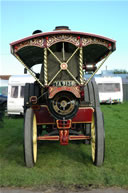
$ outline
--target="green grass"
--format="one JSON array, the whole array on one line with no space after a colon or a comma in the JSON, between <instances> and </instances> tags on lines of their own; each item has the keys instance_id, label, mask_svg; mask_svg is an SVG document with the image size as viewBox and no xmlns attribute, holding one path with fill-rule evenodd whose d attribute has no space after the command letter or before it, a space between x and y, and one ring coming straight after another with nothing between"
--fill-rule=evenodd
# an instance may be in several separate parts
<instances>
[{"instance_id":1,"label":"green grass","mask_svg":"<svg viewBox=\"0 0 128 193\"><path fill-rule=\"evenodd\" d=\"M71 187L75 186L90 187L90 186L97 187L106 186L104 187L115 186L128 188L128 103L117 105L102 105L101 107L104 114L105 123L106 139L106 146L105 161L103 167L97 167L92 164L91 157L91 149L90 145L85 145L81 143L71 143L67 146L62 146L57 142L39 142L38 147L38 159L37 163L34 168L27 168L24 166L23 147L22 143L23 141L23 119L21 118L17 119L5 118L3 126L0 129L0 186L29 187L37 188L47 186Z\"/></svg>"}]
</instances>

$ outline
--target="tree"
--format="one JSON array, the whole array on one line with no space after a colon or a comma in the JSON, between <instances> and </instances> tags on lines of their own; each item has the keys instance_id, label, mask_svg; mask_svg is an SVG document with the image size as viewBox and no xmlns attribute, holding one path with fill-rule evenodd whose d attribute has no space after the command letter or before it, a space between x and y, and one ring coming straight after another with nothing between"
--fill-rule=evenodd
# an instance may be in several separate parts
<instances>
[{"instance_id":1,"label":"tree","mask_svg":"<svg viewBox=\"0 0 128 193\"><path fill-rule=\"evenodd\" d=\"M120 70L116 69L112 72L115 74L128 74L128 71L124 70Z\"/></svg>"}]
</instances>

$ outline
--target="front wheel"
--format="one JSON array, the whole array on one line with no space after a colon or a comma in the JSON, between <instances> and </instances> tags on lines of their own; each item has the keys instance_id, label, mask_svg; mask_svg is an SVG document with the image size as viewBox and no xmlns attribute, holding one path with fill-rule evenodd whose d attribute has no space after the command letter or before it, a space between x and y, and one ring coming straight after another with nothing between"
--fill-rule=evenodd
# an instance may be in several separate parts
<instances>
[{"instance_id":1,"label":"front wheel","mask_svg":"<svg viewBox=\"0 0 128 193\"><path fill-rule=\"evenodd\" d=\"M33 111L34 110L30 108L26 110L24 124L24 157L25 163L27 167L33 167L37 160L37 128L36 117Z\"/></svg>"},{"instance_id":2,"label":"front wheel","mask_svg":"<svg viewBox=\"0 0 128 193\"><path fill-rule=\"evenodd\" d=\"M104 124L103 115L100 109L101 108L96 108L92 118L91 131L91 140L92 156L92 160L94 164L94 165L99 166L101 166L102 165L104 161L105 149L105 141Z\"/></svg>"}]
</instances>

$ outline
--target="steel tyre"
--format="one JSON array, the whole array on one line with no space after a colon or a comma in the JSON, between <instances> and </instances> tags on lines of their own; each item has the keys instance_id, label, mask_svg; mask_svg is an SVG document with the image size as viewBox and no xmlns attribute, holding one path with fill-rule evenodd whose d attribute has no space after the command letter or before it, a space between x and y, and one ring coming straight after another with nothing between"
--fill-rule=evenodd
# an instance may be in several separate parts
<instances>
[{"instance_id":1,"label":"steel tyre","mask_svg":"<svg viewBox=\"0 0 128 193\"><path fill-rule=\"evenodd\" d=\"M94 80L90 83L92 84L93 94L93 98L94 98L93 102L93 106L96 107L100 107L99 96L98 86L97 85L95 81Z\"/></svg>"},{"instance_id":2,"label":"steel tyre","mask_svg":"<svg viewBox=\"0 0 128 193\"><path fill-rule=\"evenodd\" d=\"M100 107L99 98L98 86L97 85L95 81L93 81L95 80L91 81L85 86L84 91L85 101L86 103L90 103L93 107Z\"/></svg>"},{"instance_id":3,"label":"steel tyre","mask_svg":"<svg viewBox=\"0 0 128 193\"><path fill-rule=\"evenodd\" d=\"M31 167L33 167L37 160L37 128L36 117L32 109L30 108L29 107L26 111L25 115L24 126L24 158L26 166L30 168Z\"/></svg>"},{"instance_id":4,"label":"steel tyre","mask_svg":"<svg viewBox=\"0 0 128 193\"><path fill-rule=\"evenodd\" d=\"M85 135L87 136L91 136L91 124L90 123L86 123L85 126ZM85 140L85 144L90 144L90 139L86 139L88 140Z\"/></svg>"},{"instance_id":5,"label":"steel tyre","mask_svg":"<svg viewBox=\"0 0 128 193\"><path fill-rule=\"evenodd\" d=\"M101 166L102 165L104 161L105 149L105 137L104 126L103 115L100 109L101 108L96 108L94 113L93 115L91 127L91 140L92 156L92 160L94 164L94 165L99 166Z\"/></svg>"},{"instance_id":6,"label":"steel tyre","mask_svg":"<svg viewBox=\"0 0 128 193\"><path fill-rule=\"evenodd\" d=\"M38 84L31 83L27 83L25 84L24 95L24 111L26 111L26 110L29 105L30 101L30 97L33 96L37 96L37 98L40 94L40 89Z\"/></svg>"},{"instance_id":7,"label":"steel tyre","mask_svg":"<svg viewBox=\"0 0 128 193\"><path fill-rule=\"evenodd\" d=\"M82 123L82 128L83 134L87 136L91 136L91 124L89 123L84 123L83 125ZM83 140L83 143L86 144L90 144L90 142L91 144L90 139L87 139Z\"/></svg>"},{"instance_id":8,"label":"steel tyre","mask_svg":"<svg viewBox=\"0 0 128 193\"><path fill-rule=\"evenodd\" d=\"M97 85L95 81L96 80L94 80L90 81L85 87L84 90L85 96L84 94L85 98L85 102L91 104L93 108L94 107L95 108L100 107L99 98L98 86ZM91 125L87 123L85 124L84 125L84 134L90 136L91 136ZM90 144L90 140L85 140L85 144Z\"/></svg>"},{"instance_id":9,"label":"steel tyre","mask_svg":"<svg viewBox=\"0 0 128 193\"><path fill-rule=\"evenodd\" d=\"M27 104L29 103L29 99L30 93L29 95L30 89L30 83L26 83L25 85L24 92L24 114L27 108Z\"/></svg>"}]
</instances>

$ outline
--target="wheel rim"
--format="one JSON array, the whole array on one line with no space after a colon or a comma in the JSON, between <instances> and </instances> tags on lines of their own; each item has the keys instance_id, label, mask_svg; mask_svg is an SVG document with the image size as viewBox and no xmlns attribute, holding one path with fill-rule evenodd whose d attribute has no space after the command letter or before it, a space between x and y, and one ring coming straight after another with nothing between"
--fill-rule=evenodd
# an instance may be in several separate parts
<instances>
[{"instance_id":1,"label":"wheel rim","mask_svg":"<svg viewBox=\"0 0 128 193\"><path fill-rule=\"evenodd\" d=\"M34 113L33 120L33 155L34 163L36 163L37 157L37 130L36 117Z\"/></svg>"},{"instance_id":2,"label":"wheel rim","mask_svg":"<svg viewBox=\"0 0 128 193\"><path fill-rule=\"evenodd\" d=\"M95 160L95 155L96 143L95 130L95 123L94 114L92 118L91 131L91 143L92 155L92 159L94 163Z\"/></svg>"}]
</instances>

